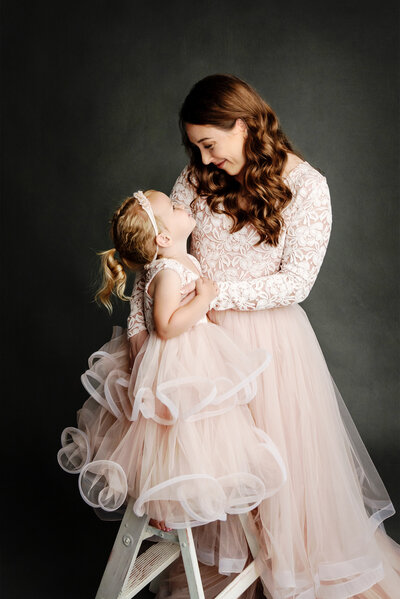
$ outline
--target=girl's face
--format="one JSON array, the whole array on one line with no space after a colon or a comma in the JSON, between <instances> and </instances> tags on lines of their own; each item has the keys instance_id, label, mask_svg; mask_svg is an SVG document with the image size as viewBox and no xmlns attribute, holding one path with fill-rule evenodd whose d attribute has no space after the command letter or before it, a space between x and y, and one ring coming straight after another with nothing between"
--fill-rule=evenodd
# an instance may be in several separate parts
<instances>
[{"instance_id":1,"label":"girl's face","mask_svg":"<svg viewBox=\"0 0 400 599\"><path fill-rule=\"evenodd\" d=\"M191 143L199 148L203 164L207 165L211 163L225 171L231 176L235 176L239 174L246 162L244 147L245 140L247 136L247 127L242 119L237 119L234 126L231 130L227 130L208 125L203 125L185 124L186 132Z\"/></svg>"},{"instance_id":2,"label":"girl's face","mask_svg":"<svg viewBox=\"0 0 400 599\"><path fill-rule=\"evenodd\" d=\"M170 198L162 192L153 191L146 195L148 195L155 216L161 219L165 226L173 241L176 242L187 239L194 228L196 224L195 221L188 211L183 207L173 204Z\"/></svg>"}]
</instances>

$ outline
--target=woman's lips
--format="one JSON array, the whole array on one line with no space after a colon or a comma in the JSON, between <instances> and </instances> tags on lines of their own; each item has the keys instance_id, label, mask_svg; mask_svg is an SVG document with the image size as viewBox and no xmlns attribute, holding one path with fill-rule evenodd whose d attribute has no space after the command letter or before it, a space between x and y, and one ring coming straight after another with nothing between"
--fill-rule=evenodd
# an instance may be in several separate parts
<instances>
[{"instance_id":1,"label":"woman's lips","mask_svg":"<svg viewBox=\"0 0 400 599\"><path fill-rule=\"evenodd\" d=\"M223 161L217 164L216 163L217 168L222 168L222 167L224 164L226 160L223 160Z\"/></svg>"}]
</instances>

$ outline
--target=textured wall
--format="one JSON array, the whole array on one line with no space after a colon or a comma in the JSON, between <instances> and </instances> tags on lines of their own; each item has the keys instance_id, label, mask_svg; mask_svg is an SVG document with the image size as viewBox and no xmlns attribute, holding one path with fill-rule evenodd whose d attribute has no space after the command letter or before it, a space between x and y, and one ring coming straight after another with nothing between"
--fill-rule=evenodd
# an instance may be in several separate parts
<instances>
[{"instance_id":1,"label":"textured wall","mask_svg":"<svg viewBox=\"0 0 400 599\"><path fill-rule=\"evenodd\" d=\"M75 479L59 470L55 460L61 428L75 422L75 413L86 397L79 380L88 356L109 337L112 324L125 323L127 306L120 307L111 318L92 303L97 267L96 251L110 247L106 225L114 207L133 190L150 187L168 191L186 161L177 126L177 110L193 82L214 72L231 72L251 82L276 111L287 134L308 161L326 174L331 192L334 222L329 248L316 285L303 305L314 327L333 376L397 508L400 502L395 471L398 381L398 157L397 10L392 3L380 3L378 10L363 3L235 2L139 2L130 1L36 2L4 0L3 151L3 270L6 274L3 295L3 312L7 330L3 338L10 361L4 376L3 406L7 408L5 471L10 470L10 521L15 527L6 552L15 559L7 572L13 575L23 566L26 577L19 578L18 597L29 590L29 597L54 598L53 585L61 583L58 599L93 596L117 527L100 522L80 499ZM399 541L399 519L387 521L387 530Z\"/></svg>"}]
</instances>

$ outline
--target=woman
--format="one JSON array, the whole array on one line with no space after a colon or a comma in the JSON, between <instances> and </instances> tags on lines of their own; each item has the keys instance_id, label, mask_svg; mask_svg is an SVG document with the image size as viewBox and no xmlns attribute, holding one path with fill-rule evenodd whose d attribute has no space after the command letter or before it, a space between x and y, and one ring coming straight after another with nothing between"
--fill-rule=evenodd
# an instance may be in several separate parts
<instances>
[{"instance_id":1,"label":"woman","mask_svg":"<svg viewBox=\"0 0 400 599\"><path fill-rule=\"evenodd\" d=\"M269 591L274 599L341 599L354 596L366 599L393 599L400 594L400 547L386 535L382 521L394 513L393 505L331 377L317 340L305 312L298 304L307 297L318 275L329 241L332 219L329 191L325 178L296 152L284 134L273 111L247 83L233 76L214 75L197 82L186 98L180 112L181 132L190 160L174 186L171 198L191 209L198 224L192 236L191 251L199 260L206 276L219 284L219 295L209 316L211 320L228 329L240 343L255 347L265 347L273 354L273 361L260 381L257 397L249 404L256 424L270 435L282 454L289 474L287 482L275 496L262 502L254 514L261 548L257 558L265 593ZM248 555L234 515L230 521L202 527L195 531L199 561L225 573L241 571ZM145 334L141 310L141 284L139 280L133 293L128 330L134 352Z\"/></svg>"}]
</instances>

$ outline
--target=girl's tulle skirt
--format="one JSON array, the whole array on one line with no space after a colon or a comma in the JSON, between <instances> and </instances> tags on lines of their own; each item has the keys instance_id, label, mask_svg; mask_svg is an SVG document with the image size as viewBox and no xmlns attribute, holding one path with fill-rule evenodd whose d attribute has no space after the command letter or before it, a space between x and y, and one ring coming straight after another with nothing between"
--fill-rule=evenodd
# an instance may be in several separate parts
<instances>
[{"instance_id":1,"label":"girl's tulle skirt","mask_svg":"<svg viewBox=\"0 0 400 599\"><path fill-rule=\"evenodd\" d=\"M317 339L304 310L298 304L290 306L255 312L211 312L208 316L231 334L237 342L256 348L265 347L272 355L271 363L258 380L257 395L248 406L257 426L267 434L278 448L287 469L287 481L275 495L263 500L254 513L260 549L256 561L264 588L276 599L344 599L350 597L366 599L400 599L400 547L385 532L383 521L395 513L391 500L330 374ZM234 576L224 577L218 573L225 572L226 558L236 557L235 565L243 566L248 557L248 549L237 517L233 515L225 522L214 522L193 530L207 599L212 599ZM171 565L168 577L161 586L157 599L168 597L179 599L189 597L182 563L178 561ZM253 586L242 596L248 599L264 595Z\"/></svg>"},{"instance_id":2,"label":"girl's tulle skirt","mask_svg":"<svg viewBox=\"0 0 400 599\"><path fill-rule=\"evenodd\" d=\"M112 339L90 357L88 369L81 379L90 396L78 414L78 426L65 428L58 457L61 467L70 472L79 473L79 488L83 498L91 506L110 512L118 510L130 495L136 499L133 509L138 516L146 514L173 528L196 527L255 509L263 500L275 494L286 481L286 467L279 452L269 436L255 425L247 404L255 397L259 375L268 367L271 357L265 349L244 352L218 325L204 321L178 337L163 341L153 333L148 338L129 373L129 347L124 330L115 327ZM231 558L227 556L224 567L227 574L231 571Z\"/></svg>"}]
</instances>

